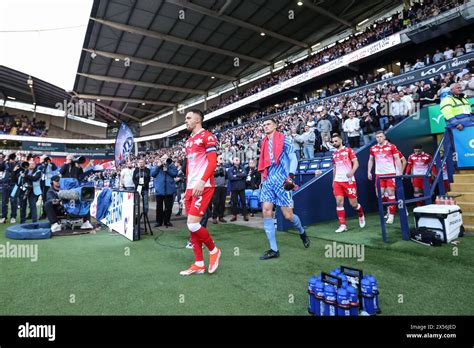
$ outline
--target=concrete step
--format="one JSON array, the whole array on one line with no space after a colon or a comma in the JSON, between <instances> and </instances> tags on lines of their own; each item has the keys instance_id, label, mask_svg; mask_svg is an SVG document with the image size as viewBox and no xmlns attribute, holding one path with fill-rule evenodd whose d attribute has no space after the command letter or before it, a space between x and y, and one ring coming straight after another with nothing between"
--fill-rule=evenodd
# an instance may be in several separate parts
<instances>
[{"instance_id":1,"label":"concrete step","mask_svg":"<svg viewBox=\"0 0 474 348\"><path fill-rule=\"evenodd\" d=\"M461 211L462 209L463 214L466 213L474 213L474 203L462 202L456 202L459 207L460 205Z\"/></svg>"},{"instance_id":2,"label":"concrete step","mask_svg":"<svg viewBox=\"0 0 474 348\"><path fill-rule=\"evenodd\" d=\"M465 230L468 234L472 234L474 231L474 225L469 225L464 223L463 225L465 229Z\"/></svg>"},{"instance_id":3,"label":"concrete step","mask_svg":"<svg viewBox=\"0 0 474 348\"><path fill-rule=\"evenodd\" d=\"M472 212L464 212L463 210L462 216L463 220L463 224L465 225L474 226L474 213Z\"/></svg>"},{"instance_id":4,"label":"concrete step","mask_svg":"<svg viewBox=\"0 0 474 348\"><path fill-rule=\"evenodd\" d=\"M472 183L452 183L450 187L452 191L459 192L474 192L474 184Z\"/></svg>"},{"instance_id":5,"label":"concrete step","mask_svg":"<svg viewBox=\"0 0 474 348\"><path fill-rule=\"evenodd\" d=\"M454 174L453 179L454 183L473 183L474 185L474 174Z\"/></svg>"},{"instance_id":6,"label":"concrete step","mask_svg":"<svg viewBox=\"0 0 474 348\"><path fill-rule=\"evenodd\" d=\"M453 196L455 199L457 203L464 203L462 202L474 203L474 192L463 192L455 191L451 191L447 194L450 196Z\"/></svg>"}]
</instances>

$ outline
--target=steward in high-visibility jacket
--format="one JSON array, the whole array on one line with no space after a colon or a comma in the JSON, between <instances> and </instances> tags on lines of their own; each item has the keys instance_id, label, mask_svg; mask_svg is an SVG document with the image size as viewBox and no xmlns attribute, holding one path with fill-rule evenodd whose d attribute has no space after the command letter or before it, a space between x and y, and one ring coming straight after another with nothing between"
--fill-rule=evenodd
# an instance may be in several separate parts
<instances>
[{"instance_id":1,"label":"steward in high-visibility jacket","mask_svg":"<svg viewBox=\"0 0 474 348\"><path fill-rule=\"evenodd\" d=\"M474 117L471 112L471 107L467 98L465 98L461 91L462 90L460 84L456 83L451 86L451 95L447 96L441 100L440 109L445 118L447 128L456 128L461 131L464 127L470 126L474 126Z\"/></svg>"}]
</instances>

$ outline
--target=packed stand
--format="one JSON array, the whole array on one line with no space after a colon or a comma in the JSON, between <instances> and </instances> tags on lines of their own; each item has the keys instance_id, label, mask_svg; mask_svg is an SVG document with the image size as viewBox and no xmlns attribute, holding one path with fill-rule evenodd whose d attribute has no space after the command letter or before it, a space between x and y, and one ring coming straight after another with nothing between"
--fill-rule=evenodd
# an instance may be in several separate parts
<instances>
[{"instance_id":1,"label":"packed stand","mask_svg":"<svg viewBox=\"0 0 474 348\"><path fill-rule=\"evenodd\" d=\"M44 121L40 121L33 119L28 119L28 117L23 115L9 115L8 113L0 114L0 134L14 135L31 136L46 137L48 134L48 130Z\"/></svg>"},{"instance_id":2,"label":"packed stand","mask_svg":"<svg viewBox=\"0 0 474 348\"><path fill-rule=\"evenodd\" d=\"M229 96L207 110L209 112L222 108L244 98L254 94L312 69L318 66L322 65L384 38L427 19L465 3L465 0L429 0L422 3L416 2L410 7L402 11L402 12L380 20L369 26L361 34L349 36L345 41L336 43L334 46L327 48L296 63L289 63L287 67L273 74L242 92Z\"/></svg>"}]
</instances>

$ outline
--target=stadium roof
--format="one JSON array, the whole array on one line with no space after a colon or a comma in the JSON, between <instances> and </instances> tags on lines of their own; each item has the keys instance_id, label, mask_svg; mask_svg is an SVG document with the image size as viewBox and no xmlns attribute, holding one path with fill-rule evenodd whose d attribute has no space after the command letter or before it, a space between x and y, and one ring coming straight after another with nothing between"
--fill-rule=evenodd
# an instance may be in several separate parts
<instances>
[{"instance_id":1,"label":"stadium roof","mask_svg":"<svg viewBox=\"0 0 474 348\"><path fill-rule=\"evenodd\" d=\"M205 94L211 89L240 78L287 57L291 54L305 49L348 28L355 28L359 22L382 11L399 5L402 1L376 0L363 0L319 1L301 0L302 6L298 5L296 0L265 1L261 0L238 1L228 0L179 0L145 1L116 0L112 1L95 0L91 13L74 88L76 95L83 99L100 99L99 103L110 112L125 120L143 121L170 109L189 98ZM294 19L289 19L290 10L294 11ZM235 66L235 57L239 57L239 66Z\"/></svg>"},{"instance_id":2,"label":"stadium roof","mask_svg":"<svg viewBox=\"0 0 474 348\"><path fill-rule=\"evenodd\" d=\"M0 65L0 98L5 100L9 99L29 104L35 104L39 106L54 108L57 102L63 103L64 100L70 100L71 96L63 89L54 85L26 74L10 68Z\"/></svg>"}]
</instances>

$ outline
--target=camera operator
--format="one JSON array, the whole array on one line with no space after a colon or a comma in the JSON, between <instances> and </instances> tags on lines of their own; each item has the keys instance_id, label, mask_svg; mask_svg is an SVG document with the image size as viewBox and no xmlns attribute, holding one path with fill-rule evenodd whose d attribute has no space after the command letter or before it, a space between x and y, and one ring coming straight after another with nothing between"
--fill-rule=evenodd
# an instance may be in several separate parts
<instances>
[{"instance_id":1,"label":"camera operator","mask_svg":"<svg viewBox=\"0 0 474 348\"><path fill-rule=\"evenodd\" d=\"M80 180L83 174L83 170L80 165L77 161L74 161L74 156L72 155L67 155L66 159L65 164L61 167L60 172L62 178L74 178L78 180Z\"/></svg>"},{"instance_id":2,"label":"camera operator","mask_svg":"<svg viewBox=\"0 0 474 348\"><path fill-rule=\"evenodd\" d=\"M151 175L154 179L154 184L156 200L156 223L155 227L160 227L164 224L167 228L172 226L170 221L173 203L173 197L176 192L176 188L174 180L178 173L177 169L170 158L165 154L155 162L155 166L151 170ZM163 212L163 203L165 207Z\"/></svg>"},{"instance_id":3,"label":"camera operator","mask_svg":"<svg viewBox=\"0 0 474 348\"><path fill-rule=\"evenodd\" d=\"M176 215L176 216L180 216L182 215L183 205L183 200L182 195L185 191L186 188L185 175L182 168L181 162L178 160L176 160L175 164L178 172L176 177L174 178L176 189L176 194L178 206L178 211ZM174 203L174 198L173 201Z\"/></svg>"},{"instance_id":4,"label":"camera operator","mask_svg":"<svg viewBox=\"0 0 474 348\"><path fill-rule=\"evenodd\" d=\"M1 166L0 171L3 169L4 175L1 183L3 187L2 194L2 216L0 219L0 223L5 223L7 219L8 207L8 203L10 200L11 216L10 223L14 224L16 221L18 205L17 196L15 195L11 195L15 187L16 183L18 179L18 174L21 168L16 161L16 154L13 153L8 156L7 161L0 165Z\"/></svg>"},{"instance_id":5,"label":"camera operator","mask_svg":"<svg viewBox=\"0 0 474 348\"><path fill-rule=\"evenodd\" d=\"M33 159L28 162L21 163L22 170L19 174L18 179L18 184L16 193L18 194L20 205L20 223L26 223L26 211L27 205L29 205L32 222L37 222L37 212L36 203L41 193L40 178L41 180L41 171L37 169L37 167Z\"/></svg>"},{"instance_id":6,"label":"camera operator","mask_svg":"<svg viewBox=\"0 0 474 348\"><path fill-rule=\"evenodd\" d=\"M46 195L46 199L44 207L48 220L51 225L51 232L57 232L61 231L61 226L58 222L58 216L62 216L66 214L64 209L59 198L60 184L60 178L57 174L51 178L51 185ZM92 229L93 227L89 220L90 220L90 215L87 215L84 219L80 229Z\"/></svg>"},{"instance_id":7,"label":"camera operator","mask_svg":"<svg viewBox=\"0 0 474 348\"><path fill-rule=\"evenodd\" d=\"M46 218L46 213L44 207L46 200L46 195L51 185L51 179L53 175L53 172L57 170L57 167L55 163L52 163L51 158L45 155L40 157L41 162L38 169L41 171L41 179L40 184L42 192L43 207L43 211L40 219Z\"/></svg>"},{"instance_id":8,"label":"camera operator","mask_svg":"<svg viewBox=\"0 0 474 348\"><path fill-rule=\"evenodd\" d=\"M227 186L226 169L224 166L224 159L221 153L217 158L217 164L216 168L214 172L214 178L215 190L213 196L212 224L217 224L219 220L222 224L227 222L224 218L225 208L225 204L227 193Z\"/></svg>"},{"instance_id":9,"label":"camera operator","mask_svg":"<svg viewBox=\"0 0 474 348\"><path fill-rule=\"evenodd\" d=\"M148 205L149 183L151 178L150 174L150 170L145 166L145 159L139 159L138 163L138 167L134 169L133 176L133 181L135 186L135 190L139 192L142 196L143 200L143 210L145 215L149 214L148 213Z\"/></svg>"},{"instance_id":10,"label":"camera operator","mask_svg":"<svg viewBox=\"0 0 474 348\"><path fill-rule=\"evenodd\" d=\"M57 232L61 231L61 226L58 222L58 216L61 216L65 214L65 212L58 195L60 187L60 176L53 176L51 179L51 185L46 195L46 201L45 199L44 209L48 219L51 225L51 232Z\"/></svg>"}]
</instances>

